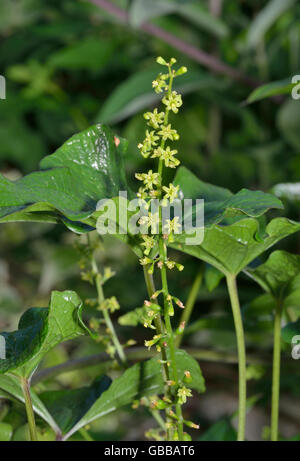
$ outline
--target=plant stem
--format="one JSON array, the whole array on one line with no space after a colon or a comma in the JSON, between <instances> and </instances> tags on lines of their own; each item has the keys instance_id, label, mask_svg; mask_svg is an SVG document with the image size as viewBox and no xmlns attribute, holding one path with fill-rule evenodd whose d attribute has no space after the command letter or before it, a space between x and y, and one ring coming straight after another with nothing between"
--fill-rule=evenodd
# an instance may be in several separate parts
<instances>
[{"instance_id":1,"label":"plant stem","mask_svg":"<svg viewBox=\"0 0 300 461\"><path fill-rule=\"evenodd\" d=\"M180 320L180 324L184 322L185 322L185 326L187 324L191 316L194 306L203 278L203 272L202 268L201 268L195 278L191 289L189 293L187 301ZM177 348L179 348L183 337L183 334L179 334L175 339L175 344Z\"/></svg>"},{"instance_id":2,"label":"plant stem","mask_svg":"<svg viewBox=\"0 0 300 461\"><path fill-rule=\"evenodd\" d=\"M273 354L273 365L272 388L272 397L271 420L271 441L278 441L278 432L279 410L280 386L280 372L281 350L281 326L282 306L280 301L278 301L276 306L274 322Z\"/></svg>"},{"instance_id":3,"label":"plant stem","mask_svg":"<svg viewBox=\"0 0 300 461\"><path fill-rule=\"evenodd\" d=\"M152 275L148 273L149 266L143 266L144 276L145 281L149 298L151 298L155 291L155 288ZM166 383L170 378L169 373L169 369L167 363L167 357L166 348L162 341L161 344L161 352L162 360L163 364L162 364L164 379ZM165 328L162 319L159 314L155 319L155 327L158 334L165 334ZM166 385L166 394L170 393L169 392L169 386Z\"/></svg>"},{"instance_id":4,"label":"plant stem","mask_svg":"<svg viewBox=\"0 0 300 461\"><path fill-rule=\"evenodd\" d=\"M244 332L242 320L239 300L236 280L236 276L229 274L226 278L232 309L235 327L237 343L238 355L239 377L239 399L238 422L238 441L244 441L245 437L246 413L246 358L245 345Z\"/></svg>"},{"instance_id":5,"label":"plant stem","mask_svg":"<svg viewBox=\"0 0 300 461\"><path fill-rule=\"evenodd\" d=\"M31 397L30 390L30 384L28 379L24 377L21 377L20 379L23 393L25 402L25 405L27 416L31 441L36 441L38 440L34 414Z\"/></svg>"},{"instance_id":6,"label":"plant stem","mask_svg":"<svg viewBox=\"0 0 300 461\"><path fill-rule=\"evenodd\" d=\"M88 431L84 428L80 428L82 429L79 429L79 433L81 434L84 439L85 440L91 442L89 441L94 441L94 440L90 435Z\"/></svg>"},{"instance_id":7,"label":"plant stem","mask_svg":"<svg viewBox=\"0 0 300 461\"><path fill-rule=\"evenodd\" d=\"M165 263L167 259L167 252L166 245L162 236L159 239L159 252L160 260L163 264L161 268L161 276L162 286L164 298L164 317L167 335L167 341L169 349L170 355L170 367L172 371L173 379L176 384L175 388L177 388L179 383L178 379L178 375L176 361L175 351L174 336L171 323L169 312L169 304L168 297L169 295L167 279L167 272ZM176 403L176 412L178 419L178 431L179 441L183 441L183 422L181 406L179 403Z\"/></svg>"},{"instance_id":8,"label":"plant stem","mask_svg":"<svg viewBox=\"0 0 300 461\"><path fill-rule=\"evenodd\" d=\"M126 365L127 361L122 345L120 343L114 327L107 309L102 309L103 316L107 327L109 330L111 335L112 341L116 349L121 362L124 365ZM98 300L100 306L105 299L102 285L99 272L98 271L97 265L94 259L92 260L93 269L97 272L96 273L95 281L98 295Z\"/></svg>"}]
</instances>

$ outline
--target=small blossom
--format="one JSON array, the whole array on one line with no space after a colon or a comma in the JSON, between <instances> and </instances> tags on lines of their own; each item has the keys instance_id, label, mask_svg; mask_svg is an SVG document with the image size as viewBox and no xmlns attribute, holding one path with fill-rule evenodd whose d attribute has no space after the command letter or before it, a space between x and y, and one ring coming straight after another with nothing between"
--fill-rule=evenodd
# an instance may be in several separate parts
<instances>
[{"instance_id":1,"label":"small blossom","mask_svg":"<svg viewBox=\"0 0 300 461\"><path fill-rule=\"evenodd\" d=\"M156 79L152 82L152 86L154 90L157 94L162 93L164 89L166 89L168 86L166 82L169 76L168 74L162 74L160 73Z\"/></svg>"},{"instance_id":2,"label":"small blossom","mask_svg":"<svg viewBox=\"0 0 300 461\"><path fill-rule=\"evenodd\" d=\"M182 100L181 95L179 95L176 91L172 91L171 95L166 95L162 100L163 104L165 104L167 109L172 111L176 114L178 113L178 109L182 104Z\"/></svg>"},{"instance_id":3,"label":"small blossom","mask_svg":"<svg viewBox=\"0 0 300 461\"><path fill-rule=\"evenodd\" d=\"M178 140L179 138L179 136L176 130L171 128L171 124L170 124L166 126L161 126L161 128L159 132L158 130L158 135L160 135L165 142L167 139L174 140Z\"/></svg>"},{"instance_id":4,"label":"small blossom","mask_svg":"<svg viewBox=\"0 0 300 461\"><path fill-rule=\"evenodd\" d=\"M142 235L143 241L143 242L141 245L145 247L144 254L148 256L151 250L154 246L155 245L155 241L153 237L151 236L146 235Z\"/></svg>"},{"instance_id":5,"label":"small blossom","mask_svg":"<svg viewBox=\"0 0 300 461\"><path fill-rule=\"evenodd\" d=\"M190 389L189 389L184 386L180 388L179 388L177 392L178 400L179 403L182 404L186 403L187 399L187 397L192 397L192 393Z\"/></svg>"},{"instance_id":6,"label":"small blossom","mask_svg":"<svg viewBox=\"0 0 300 461\"><path fill-rule=\"evenodd\" d=\"M153 112L148 112L144 114L144 118L148 121L148 125L154 128L154 129L158 129L160 125L164 122L164 118L165 116L164 112L160 112L159 114L157 107Z\"/></svg>"},{"instance_id":7,"label":"small blossom","mask_svg":"<svg viewBox=\"0 0 300 461\"><path fill-rule=\"evenodd\" d=\"M172 219L174 220L166 220L166 224L164 226L164 230L168 230L167 231L169 234L173 232L176 234L177 232L178 234L181 228L181 224L178 222L180 217L176 216Z\"/></svg>"},{"instance_id":8,"label":"small blossom","mask_svg":"<svg viewBox=\"0 0 300 461\"><path fill-rule=\"evenodd\" d=\"M152 260L151 259L147 257L142 257L144 258L139 259L140 264L142 265L146 265L152 263Z\"/></svg>"},{"instance_id":9,"label":"small blossom","mask_svg":"<svg viewBox=\"0 0 300 461\"><path fill-rule=\"evenodd\" d=\"M152 229L153 233L157 233L156 232L159 222L159 214L158 212L156 213L149 213L148 216L142 216L139 220L139 224L147 226L149 229L151 226L151 231Z\"/></svg>"},{"instance_id":10,"label":"small blossom","mask_svg":"<svg viewBox=\"0 0 300 461\"><path fill-rule=\"evenodd\" d=\"M148 194L145 188L141 187L140 187L137 194L137 197L144 201L147 197L148 199Z\"/></svg>"},{"instance_id":11,"label":"small blossom","mask_svg":"<svg viewBox=\"0 0 300 461\"><path fill-rule=\"evenodd\" d=\"M167 146L166 149L159 147L155 149L151 157L151 158L155 158L157 157L163 160L164 160L166 168L167 167L174 168L180 164L180 162L178 159L174 158L178 151L176 150L171 150L169 146Z\"/></svg>"},{"instance_id":12,"label":"small blossom","mask_svg":"<svg viewBox=\"0 0 300 461\"><path fill-rule=\"evenodd\" d=\"M165 193L164 197L164 201L169 199L171 204L172 202L173 204L174 200L178 197L179 186L175 186L171 183L170 182L169 187L165 186L163 186L163 190Z\"/></svg>"},{"instance_id":13,"label":"small blossom","mask_svg":"<svg viewBox=\"0 0 300 461\"><path fill-rule=\"evenodd\" d=\"M155 173L151 170L149 170L148 173L136 173L135 176L137 179L144 182L146 188L148 189L152 189L154 187L152 186L158 185L160 181L159 180L160 176L159 173Z\"/></svg>"},{"instance_id":14,"label":"small blossom","mask_svg":"<svg viewBox=\"0 0 300 461\"><path fill-rule=\"evenodd\" d=\"M168 260L167 262L166 260L166 264L168 268L168 269L172 270L175 266L176 263L173 261Z\"/></svg>"},{"instance_id":15,"label":"small blossom","mask_svg":"<svg viewBox=\"0 0 300 461\"><path fill-rule=\"evenodd\" d=\"M145 341L145 346L149 348L149 349L154 345L161 339L162 335L160 333L159 335L155 335L152 340Z\"/></svg>"}]
</instances>

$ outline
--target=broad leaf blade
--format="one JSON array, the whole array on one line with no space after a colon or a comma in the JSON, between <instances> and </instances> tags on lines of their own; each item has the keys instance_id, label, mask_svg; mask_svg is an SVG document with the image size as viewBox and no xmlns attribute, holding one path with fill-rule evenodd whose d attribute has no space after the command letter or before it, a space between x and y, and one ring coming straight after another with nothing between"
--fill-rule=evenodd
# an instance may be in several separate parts
<instances>
[{"instance_id":1,"label":"broad leaf blade","mask_svg":"<svg viewBox=\"0 0 300 461\"><path fill-rule=\"evenodd\" d=\"M80 299L75 292L70 291L60 292L52 292L49 308L32 308L26 311L21 318L19 323L19 327L18 331L2 334L6 341L6 359L0 359L0 373L5 373L10 372L16 375L29 377L33 372L47 352L52 349L55 345L67 340L83 335L84 331L80 325L78 314L79 309L82 303Z\"/></svg>"},{"instance_id":2,"label":"broad leaf blade","mask_svg":"<svg viewBox=\"0 0 300 461\"><path fill-rule=\"evenodd\" d=\"M285 251L274 251L265 263L259 266L255 269L247 268L246 273L260 284L266 292L271 293L273 297L282 301L295 291L295 290L300 291L300 256L291 254Z\"/></svg>"},{"instance_id":3,"label":"broad leaf blade","mask_svg":"<svg viewBox=\"0 0 300 461\"><path fill-rule=\"evenodd\" d=\"M95 402L102 394L102 393L108 389L111 383L111 379L105 376L102 376L97 379L89 386L77 389L73 389L54 391L45 391L39 396L49 412L54 418L63 433L68 431L85 415Z\"/></svg>"},{"instance_id":4,"label":"broad leaf blade","mask_svg":"<svg viewBox=\"0 0 300 461\"><path fill-rule=\"evenodd\" d=\"M101 396L84 416L68 433L65 437L65 439L69 438L73 433L92 421L114 411L122 406L130 404L133 400L148 395L154 395L163 392L164 384L161 371L161 365L156 357L153 359L137 363L126 371L123 375L113 381L112 385ZM198 363L184 351L178 350L176 353L176 360L179 378L183 378L185 369L191 371L192 381L190 387L200 392L205 392L205 387L204 380Z\"/></svg>"},{"instance_id":5,"label":"broad leaf blade","mask_svg":"<svg viewBox=\"0 0 300 461\"><path fill-rule=\"evenodd\" d=\"M113 135L109 128L99 124L75 135L53 154L43 159L40 164L41 170L24 177L17 181L13 182L0 175L0 222L21 220L30 221L45 221L56 222L60 219L68 226L78 230L87 231L88 218L94 213L99 200L118 196L119 191L128 191L123 164L123 158L127 143L122 139L117 147Z\"/></svg>"},{"instance_id":6,"label":"broad leaf blade","mask_svg":"<svg viewBox=\"0 0 300 461\"><path fill-rule=\"evenodd\" d=\"M184 167L179 167L173 183L180 186L180 198L185 199L204 199L204 226L208 227L221 222L226 218L230 218L244 215L252 217L259 217L271 208L283 208L282 204L278 198L271 194L267 194L260 191L251 191L244 188L235 195L227 189L206 183L197 178L194 174Z\"/></svg>"},{"instance_id":7,"label":"broad leaf blade","mask_svg":"<svg viewBox=\"0 0 300 461\"><path fill-rule=\"evenodd\" d=\"M250 218L246 218L227 226L215 225L210 228L205 229L204 238L203 242L199 245L188 245L185 243L186 239L186 234L181 234L175 235L175 242L171 244L172 247L198 258L212 265L225 274L237 274L241 271L262 253L284 238L300 230L300 223L294 222L285 218L275 218L268 224L265 230L264 235L260 235L259 224L257 220Z\"/></svg>"}]
</instances>

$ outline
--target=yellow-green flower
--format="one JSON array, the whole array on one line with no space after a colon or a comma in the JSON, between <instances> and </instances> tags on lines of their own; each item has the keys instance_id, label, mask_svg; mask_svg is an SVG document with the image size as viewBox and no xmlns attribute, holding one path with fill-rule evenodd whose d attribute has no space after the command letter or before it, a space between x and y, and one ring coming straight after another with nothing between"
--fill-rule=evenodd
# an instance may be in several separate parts
<instances>
[{"instance_id":1,"label":"yellow-green flower","mask_svg":"<svg viewBox=\"0 0 300 461\"><path fill-rule=\"evenodd\" d=\"M149 229L151 226L151 231L152 229L153 233L156 233L158 229L159 220L159 213L153 213L149 212L148 215L149 216L142 216L139 220L139 224L147 226Z\"/></svg>"},{"instance_id":2,"label":"yellow-green flower","mask_svg":"<svg viewBox=\"0 0 300 461\"><path fill-rule=\"evenodd\" d=\"M179 186L175 186L171 183L169 183L169 187L165 186L163 186L163 191L165 192L164 199L163 197L164 201L169 199L170 203L173 203L174 201L178 196Z\"/></svg>"},{"instance_id":3,"label":"yellow-green flower","mask_svg":"<svg viewBox=\"0 0 300 461\"><path fill-rule=\"evenodd\" d=\"M165 116L164 112L158 112L158 110L156 107L153 112L148 112L144 114L144 118L148 121L148 125L154 128L154 129L158 129L160 125L164 122L164 118Z\"/></svg>"},{"instance_id":4,"label":"yellow-green flower","mask_svg":"<svg viewBox=\"0 0 300 461\"><path fill-rule=\"evenodd\" d=\"M141 245L145 247L144 254L148 256L151 250L154 246L155 245L155 241L153 237L151 236L146 235L142 235L143 241L143 242Z\"/></svg>"},{"instance_id":5,"label":"yellow-green flower","mask_svg":"<svg viewBox=\"0 0 300 461\"><path fill-rule=\"evenodd\" d=\"M162 74L160 73L156 79L152 82L152 86L154 90L157 94L161 93L165 89L169 86L168 85L166 82L169 76L168 74Z\"/></svg>"},{"instance_id":6,"label":"yellow-green flower","mask_svg":"<svg viewBox=\"0 0 300 461\"><path fill-rule=\"evenodd\" d=\"M140 259L139 260L140 264L142 265L146 265L152 263L152 260L149 258L145 256L146 257L144 257Z\"/></svg>"},{"instance_id":7,"label":"yellow-green flower","mask_svg":"<svg viewBox=\"0 0 300 461\"><path fill-rule=\"evenodd\" d=\"M178 234L181 229L181 225L179 222L179 218L180 217L176 216L171 220L166 220L166 224L164 226L164 231L169 234L173 232Z\"/></svg>"},{"instance_id":8,"label":"yellow-green flower","mask_svg":"<svg viewBox=\"0 0 300 461\"><path fill-rule=\"evenodd\" d=\"M150 189L154 188L152 187L159 184L160 183L159 178L160 177L159 173L155 173L151 170L149 170L148 173L136 173L135 176L138 180L143 181L145 185L145 188Z\"/></svg>"},{"instance_id":9,"label":"yellow-green flower","mask_svg":"<svg viewBox=\"0 0 300 461\"><path fill-rule=\"evenodd\" d=\"M154 150L153 155L152 153L151 158L153 158L157 157L161 159L165 162L165 166L167 167L174 168L180 164L180 162L178 159L174 158L178 151L176 150L171 150L169 146L168 146L164 149L158 146L158 148Z\"/></svg>"},{"instance_id":10,"label":"yellow-green flower","mask_svg":"<svg viewBox=\"0 0 300 461\"><path fill-rule=\"evenodd\" d=\"M175 140L174 141L179 139L179 136L176 130L171 128L171 124L170 124L166 126L161 126L160 132L159 130L158 133L162 138L165 142L168 139L173 140Z\"/></svg>"},{"instance_id":11,"label":"yellow-green flower","mask_svg":"<svg viewBox=\"0 0 300 461\"><path fill-rule=\"evenodd\" d=\"M173 92L169 95L166 95L162 100L163 104L165 104L167 108L167 109L172 111L176 114L178 113L178 109L182 104L182 96L175 91L171 91Z\"/></svg>"},{"instance_id":12,"label":"yellow-green flower","mask_svg":"<svg viewBox=\"0 0 300 461\"><path fill-rule=\"evenodd\" d=\"M187 399L187 397L192 397L192 394L191 389L189 389L184 386L180 388L179 388L177 392L178 399L178 403L182 404L186 403Z\"/></svg>"}]
</instances>

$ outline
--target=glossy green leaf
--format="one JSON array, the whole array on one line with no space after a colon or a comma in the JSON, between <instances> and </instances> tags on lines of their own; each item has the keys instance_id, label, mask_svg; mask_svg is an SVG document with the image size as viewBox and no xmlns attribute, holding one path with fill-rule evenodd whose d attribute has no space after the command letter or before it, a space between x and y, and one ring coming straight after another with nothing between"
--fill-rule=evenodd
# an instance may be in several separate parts
<instances>
[{"instance_id":1,"label":"glossy green leaf","mask_svg":"<svg viewBox=\"0 0 300 461\"><path fill-rule=\"evenodd\" d=\"M257 282L261 285L264 290L272 295L276 299L284 300L292 293L296 291L298 294L299 298L298 302L300 303L300 256L289 253L285 251L274 251L269 257L266 262L254 269L248 268L245 272Z\"/></svg>"},{"instance_id":2,"label":"glossy green leaf","mask_svg":"<svg viewBox=\"0 0 300 461\"><path fill-rule=\"evenodd\" d=\"M225 219L244 215L252 217L258 217L262 215L271 208L283 208L282 204L279 199L272 195L264 193L260 191L252 191L245 189L240 190L238 193L234 194L227 189L203 182L185 167L179 167L173 183L180 186L180 199L204 199L204 225L207 227L219 223Z\"/></svg>"},{"instance_id":3,"label":"glossy green leaf","mask_svg":"<svg viewBox=\"0 0 300 461\"><path fill-rule=\"evenodd\" d=\"M172 247L198 258L212 265L225 274L237 274L241 271L262 253L284 238L300 230L300 223L294 222L285 218L275 218L269 223L263 233L259 228L259 222L252 218L246 218L227 226L216 225L205 230L202 244L193 246L185 244L186 238L185 234L179 234L175 236L175 242L171 244Z\"/></svg>"},{"instance_id":4,"label":"glossy green leaf","mask_svg":"<svg viewBox=\"0 0 300 461\"><path fill-rule=\"evenodd\" d=\"M278 95L290 94L295 84L291 83L291 78L283 80L276 81L265 84L253 90L247 99L247 103L253 103L263 99Z\"/></svg>"},{"instance_id":5,"label":"glossy green leaf","mask_svg":"<svg viewBox=\"0 0 300 461\"><path fill-rule=\"evenodd\" d=\"M140 71L130 77L118 86L108 98L97 116L96 121L101 121L105 123L117 123L144 109L152 106L160 101L161 95L156 94L152 88L152 82L161 70L160 66L147 70ZM205 73L194 70L189 70L189 72L181 76L177 83L175 79L174 87L180 94L186 94L196 90L212 88L220 88L224 87L223 83Z\"/></svg>"},{"instance_id":6,"label":"glossy green leaf","mask_svg":"<svg viewBox=\"0 0 300 461\"><path fill-rule=\"evenodd\" d=\"M24 397L22 389L18 378L14 376L0 375L0 387L1 393L5 393L5 397L8 398L15 399L23 403L24 403ZM43 403L34 391L31 388L31 396L34 412L39 416L46 422L47 422L52 429L57 433L59 430L58 426L52 417Z\"/></svg>"},{"instance_id":7,"label":"glossy green leaf","mask_svg":"<svg viewBox=\"0 0 300 461\"><path fill-rule=\"evenodd\" d=\"M39 396L49 412L54 418L63 433L68 431L85 415L95 402L102 394L102 393L108 389L111 383L111 379L105 376L98 378L89 386L76 389L61 390L55 391L45 391Z\"/></svg>"},{"instance_id":8,"label":"glossy green leaf","mask_svg":"<svg viewBox=\"0 0 300 461\"><path fill-rule=\"evenodd\" d=\"M11 425L7 423L3 422L0 422L0 441L10 441L13 433L13 429Z\"/></svg>"},{"instance_id":9,"label":"glossy green leaf","mask_svg":"<svg viewBox=\"0 0 300 461\"><path fill-rule=\"evenodd\" d=\"M0 359L0 373L4 373L9 372L19 376L29 377L31 375L47 352L56 345L64 341L75 338L84 334L84 330L80 325L78 314L79 309L82 303L80 299L75 292L69 291L59 292L52 292L49 308L32 308L26 311L21 317L17 331L6 333L1 333L6 341L6 359Z\"/></svg>"},{"instance_id":10,"label":"glossy green leaf","mask_svg":"<svg viewBox=\"0 0 300 461\"><path fill-rule=\"evenodd\" d=\"M88 219L95 211L99 199L117 197L120 191L126 191L127 187L123 163L123 157L127 144L123 139L117 147L115 143L113 134L108 127L99 124L93 126L86 130L75 135L65 143L53 154L44 158L40 163L41 171L30 174L17 181L13 182L0 175L0 222L17 221L42 221L52 222L63 221L65 225L76 232L91 230Z\"/></svg>"},{"instance_id":11,"label":"glossy green leaf","mask_svg":"<svg viewBox=\"0 0 300 461\"><path fill-rule=\"evenodd\" d=\"M79 422L66 434L65 439L69 438L73 433L92 421L114 411L122 406L131 404L133 400L143 396L159 394L163 391L164 385L161 370L161 365L156 357L146 361L140 362L128 369L118 378L114 380L108 390L104 392L101 396ZM189 386L199 392L205 392L205 385L201 370L197 362L189 355L185 351L179 350L176 353L176 360L179 377L179 380L183 378L185 370L189 370L192 376L192 380Z\"/></svg>"}]
</instances>

